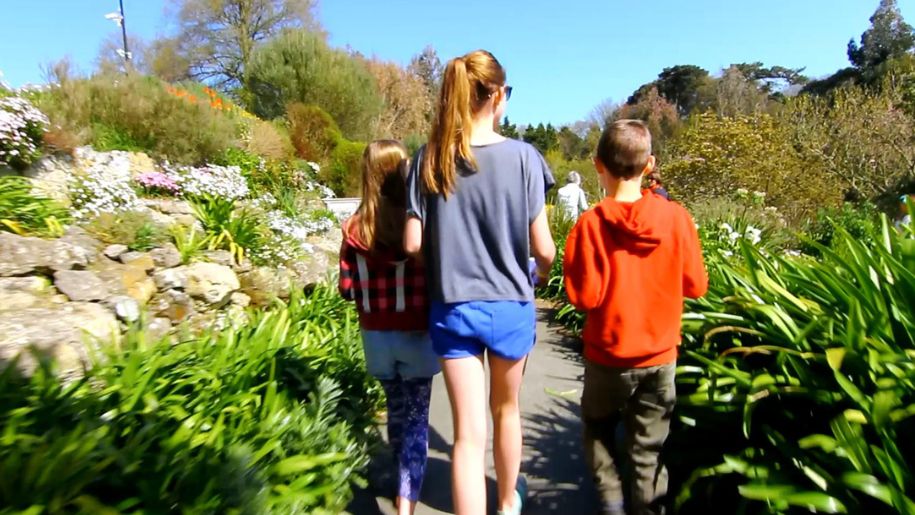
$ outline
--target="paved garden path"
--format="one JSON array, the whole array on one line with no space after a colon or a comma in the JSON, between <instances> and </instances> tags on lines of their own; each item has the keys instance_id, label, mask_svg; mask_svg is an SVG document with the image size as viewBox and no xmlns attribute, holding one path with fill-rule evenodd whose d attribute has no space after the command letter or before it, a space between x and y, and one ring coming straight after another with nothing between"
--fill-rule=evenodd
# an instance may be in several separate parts
<instances>
[{"instance_id":1,"label":"paved garden path","mask_svg":"<svg viewBox=\"0 0 915 515\"><path fill-rule=\"evenodd\" d=\"M528 478L530 493L524 514L564 513L570 515L593 513L596 505L595 496L584 463L580 440L581 428L578 405L580 395L582 370L575 342L563 336L547 323L548 309L540 308L537 328L538 342L527 364L522 393L522 411L524 442L522 473ZM428 469L417 515L453 513L450 486L450 464L449 455L452 441L452 422L448 398L442 378L438 376L434 383L430 416L430 451ZM395 514L390 495L396 486L389 454L379 454L371 467L369 487L357 493L349 511L355 515ZM490 448L487 453L489 502L491 513L495 510L495 481Z\"/></svg>"}]
</instances>

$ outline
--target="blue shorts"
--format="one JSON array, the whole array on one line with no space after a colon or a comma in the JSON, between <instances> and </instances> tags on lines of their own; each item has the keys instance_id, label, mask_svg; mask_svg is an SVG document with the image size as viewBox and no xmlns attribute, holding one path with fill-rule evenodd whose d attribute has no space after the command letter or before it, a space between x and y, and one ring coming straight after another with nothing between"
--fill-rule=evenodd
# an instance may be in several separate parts
<instances>
[{"instance_id":1,"label":"blue shorts","mask_svg":"<svg viewBox=\"0 0 915 515\"><path fill-rule=\"evenodd\" d=\"M536 328L536 314L533 302L504 301L474 301L454 304L433 303L430 310L430 334L435 352L444 359L454 359L481 355L487 350L498 357L513 361L525 357L531 350L535 342Z\"/></svg>"},{"instance_id":2,"label":"blue shorts","mask_svg":"<svg viewBox=\"0 0 915 515\"><path fill-rule=\"evenodd\" d=\"M362 335L367 371L373 376L380 380L407 379L430 378L440 371L440 364L437 356L433 349L428 333L424 331L375 331L362 329Z\"/></svg>"}]
</instances>

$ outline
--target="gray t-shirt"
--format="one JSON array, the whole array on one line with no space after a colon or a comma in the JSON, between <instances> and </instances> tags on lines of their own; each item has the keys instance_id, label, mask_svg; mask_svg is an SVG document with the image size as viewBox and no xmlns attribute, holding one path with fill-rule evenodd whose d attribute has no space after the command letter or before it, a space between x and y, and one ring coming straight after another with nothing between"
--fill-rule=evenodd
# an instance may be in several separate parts
<instances>
[{"instance_id":1,"label":"gray t-shirt","mask_svg":"<svg viewBox=\"0 0 915 515\"><path fill-rule=\"evenodd\" d=\"M451 303L474 301L531 301L534 297L528 270L530 251L530 225L545 207L545 187L554 181L544 159L534 147L521 141L508 139L501 142L471 148L479 169L475 172L459 165L455 191L446 200L444 196L424 193L420 169L424 149L419 150L413 161L408 180L408 214L423 221L423 243L430 283L430 297L432 301Z\"/></svg>"}]
</instances>

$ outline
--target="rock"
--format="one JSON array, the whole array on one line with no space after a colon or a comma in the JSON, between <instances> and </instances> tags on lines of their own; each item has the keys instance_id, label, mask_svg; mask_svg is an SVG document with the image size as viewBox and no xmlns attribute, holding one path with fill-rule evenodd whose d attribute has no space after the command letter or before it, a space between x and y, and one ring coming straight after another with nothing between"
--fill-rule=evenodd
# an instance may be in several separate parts
<instances>
[{"instance_id":1,"label":"rock","mask_svg":"<svg viewBox=\"0 0 915 515\"><path fill-rule=\"evenodd\" d=\"M155 264L151 255L141 252L128 252L121 255L118 259L124 264L140 268L147 272L155 268Z\"/></svg>"},{"instance_id":2,"label":"rock","mask_svg":"<svg viewBox=\"0 0 915 515\"><path fill-rule=\"evenodd\" d=\"M159 341L166 337L173 327L171 320L165 317L155 317L147 324L146 329L149 341L154 342Z\"/></svg>"},{"instance_id":3,"label":"rock","mask_svg":"<svg viewBox=\"0 0 915 515\"><path fill-rule=\"evenodd\" d=\"M240 263L236 263L232 265L233 270L237 273L245 273L253 270L254 266L252 262L247 258L243 258Z\"/></svg>"},{"instance_id":4,"label":"rock","mask_svg":"<svg viewBox=\"0 0 915 515\"><path fill-rule=\"evenodd\" d=\"M55 287L72 301L77 302L83 302L100 301L108 297L111 293L104 281L94 273L89 271L69 270L61 270L54 273L54 281Z\"/></svg>"},{"instance_id":5,"label":"rock","mask_svg":"<svg viewBox=\"0 0 915 515\"><path fill-rule=\"evenodd\" d=\"M77 226L71 226L66 229L65 234L58 241L70 244L76 247L83 249L90 257L91 263L104 245L84 229Z\"/></svg>"},{"instance_id":6,"label":"rock","mask_svg":"<svg viewBox=\"0 0 915 515\"><path fill-rule=\"evenodd\" d=\"M60 240L47 240L31 237L24 237L9 233L0 232L0 277L19 276L34 274L48 274L58 270L83 269L93 261L94 253L83 248Z\"/></svg>"},{"instance_id":7,"label":"rock","mask_svg":"<svg viewBox=\"0 0 915 515\"><path fill-rule=\"evenodd\" d=\"M7 311L15 311L33 307L37 307L50 302L49 298L36 295L32 293L20 291L7 291L9 292L0 291L0 314Z\"/></svg>"},{"instance_id":8,"label":"rock","mask_svg":"<svg viewBox=\"0 0 915 515\"><path fill-rule=\"evenodd\" d=\"M147 154L140 152L132 152L128 154L131 176L135 178L141 174L158 171L158 168L156 164Z\"/></svg>"},{"instance_id":9,"label":"rock","mask_svg":"<svg viewBox=\"0 0 915 515\"><path fill-rule=\"evenodd\" d=\"M148 308L156 316L166 318L175 323L183 322L196 313L193 302L190 296L181 291L175 290L167 290L156 295L151 299Z\"/></svg>"},{"instance_id":10,"label":"rock","mask_svg":"<svg viewBox=\"0 0 915 515\"><path fill-rule=\"evenodd\" d=\"M179 266L181 263L181 254L175 245L169 243L161 247L150 250L149 254L152 258L154 263L157 268L171 268Z\"/></svg>"},{"instance_id":11,"label":"rock","mask_svg":"<svg viewBox=\"0 0 915 515\"><path fill-rule=\"evenodd\" d=\"M223 329L226 325L217 325L217 314L214 312L207 312L203 313L198 313L189 318L182 327L186 327L191 333L196 335L210 331L218 331Z\"/></svg>"},{"instance_id":12,"label":"rock","mask_svg":"<svg viewBox=\"0 0 915 515\"><path fill-rule=\"evenodd\" d=\"M60 372L65 376L80 375L83 368L88 362L87 346L91 348L105 342L117 343L119 336L119 328L115 315L97 303L71 302L55 308L31 308L5 313L0 319L0 369L19 355L17 367L22 374L29 375L35 370L37 363L29 349L35 349L41 357L57 359Z\"/></svg>"},{"instance_id":13,"label":"rock","mask_svg":"<svg viewBox=\"0 0 915 515\"><path fill-rule=\"evenodd\" d=\"M230 267L211 263L195 263L183 267L186 271L188 280L185 290L192 298L199 299L209 305L219 307L228 302L230 295L240 287L239 279Z\"/></svg>"},{"instance_id":14,"label":"rock","mask_svg":"<svg viewBox=\"0 0 915 515\"><path fill-rule=\"evenodd\" d=\"M0 278L0 312L18 310L50 304L52 301L50 293L50 281L43 277L34 276L29 277Z\"/></svg>"},{"instance_id":15,"label":"rock","mask_svg":"<svg viewBox=\"0 0 915 515\"><path fill-rule=\"evenodd\" d=\"M236 292L230 295L230 304L234 306L238 306L243 308L247 307L251 304L251 300L250 296L240 292Z\"/></svg>"},{"instance_id":16,"label":"rock","mask_svg":"<svg viewBox=\"0 0 915 515\"><path fill-rule=\"evenodd\" d=\"M25 176L33 179L33 191L38 194L55 200L68 208L71 204L69 193L69 188L74 169L74 163L72 157L52 155L40 159L24 172Z\"/></svg>"},{"instance_id":17,"label":"rock","mask_svg":"<svg viewBox=\"0 0 915 515\"><path fill-rule=\"evenodd\" d=\"M0 278L0 293L5 292L23 292L33 294L46 294L50 291L51 283L46 277L35 276L29 277L10 277Z\"/></svg>"},{"instance_id":18,"label":"rock","mask_svg":"<svg viewBox=\"0 0 915 515\"><path fill-rule=\"evenodd\" d=\"M249 315L243 307L231 305L224 310L217 313L214 323L215 328L220 331L229 328L238 328L249 322Z\"/></svg>"},{"instance_id":19,"label":"rock","mask_svg":"<svg viewBox=\"0 0 915 515\"><path fill-rule=\"evenodd\" d=\"M278 298L283 299L289 299L292 277L286 269L274 269L266 267L259 267L240 276L240 281L242 286L241 291L250 297L253 305L264 306L268 305Z\"/></svg>"},{"instance_id":20,"label":"rock","mask_svg":"<svg viewBox=\"0 0 915 515\"><path fill-rule=\"evenodd\" d=\"M132 323L137 321L140 317L140 307L138 302L134 298L127 296L117 296L107 300L108 305L112 307L118 319L127 323Z\"/></svg>"},{"instance_id":21,"label":"rock","mask_svg":"<svg viewBox=\"0 0 915 515\"><path fill-rule=\"evenodd\" d=\"M337 264L329 259L326 254L319 252L314 252L295 262L290 266L298 284L305 285L309 285L328 281L328 274L331 266Z\"/></svg>"},{"instance_id":22,"label":"rock","mask_svg":"<svg viewBox=\"0 0 915 515\"><path fill-rule=\"evenodd\" d=\"M103 254L110 259L114 260L118 260L123 254L127 253L129 249L126 245L120 244L114 244L108 246L103 249Z\"/></svg>"},{"instance_id":23,"label":"rock","mask_svg":"<svg viewBox=\"0 0 915 515\"><path fill-rule=\"evenodd\" d=\"M167 290L183 290L187 287L188 279L186 267L180 267L156 271L153 275L154 280L157 287L160 291Z\"/></svg>"},{"instance_id":24,"label":"rock","mask_svg":"<svg viewBox=\"0 0 915 515\"><path fill-rule=\"evenodd\" d=\"M190 203L185 201L169 199L143 199L143 203L146 207L167 215L194 215L194 211Z\"/></svg>"},{"instance_id":25,"label":"rock","mask_svg":"<svg viewBox=\"0 0 915 515\"><path fill-rule=\"evenodd\" d=\"M221 250L212 250L210 251L206 251L201 253L202 260L205 261L228 267L234 267L236 263L233 255L229 251Z\"/></svg>"},{"instance_id":26,"label":"rock","mask_svg":"<svg viewBox=\"0 0 915 515\"><path fill-rule=\"evenodd\" d=\"M157 290L154 280L147 273L143 266L125 265L114 261L102 260L94 265L91 269L107 286L111 296L128 295L142 305L147 303Z\"/></svg>"}]
</instances>

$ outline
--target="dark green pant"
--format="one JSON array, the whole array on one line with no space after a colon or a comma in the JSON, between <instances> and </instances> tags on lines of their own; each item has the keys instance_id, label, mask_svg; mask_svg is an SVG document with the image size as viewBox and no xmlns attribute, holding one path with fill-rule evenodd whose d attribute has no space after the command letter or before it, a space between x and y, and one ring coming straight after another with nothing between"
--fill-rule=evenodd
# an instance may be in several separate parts
<instances>
[{"instance_id":1,"label":"dark green pant","mask_svg":"<svg viewBox=\"0 0 915 515\"><path fill-rule=\"evenodd\" d=\"M667 472L660 460L660 453L669 432L671 417L676 400L675 383L675 364L644 368L610 368L586 360L582 401L585 456L602 501L611 511L621 509L624 499L623 484L618 466L620 459L614 459L616 430L622 422L625 432L625 447L632 474L628 497L629 513L638 515L663 513L668 484Z\"/></svg>"}]
</instances>

